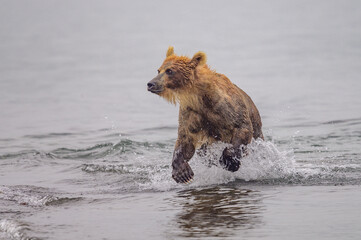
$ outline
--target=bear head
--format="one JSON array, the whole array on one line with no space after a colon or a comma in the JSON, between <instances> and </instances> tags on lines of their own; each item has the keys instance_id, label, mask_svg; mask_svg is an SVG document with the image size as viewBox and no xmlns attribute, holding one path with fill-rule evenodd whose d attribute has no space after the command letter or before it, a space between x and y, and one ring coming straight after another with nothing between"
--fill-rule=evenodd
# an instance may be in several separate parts
<instances>
[{"instance_id":1,"label":"bear head","mask_svg":"<svg viewBox=\"0 0 361 240\"><path fill-rule=\"evenodd\" d=\"M174 52L174 48L171 46L167 49L166 58L161 66L158 70L158 75L150 81L147 85L149 91L158 95L164 98L170 102L175 103L184 95L189 93L193 86L195 79L196 71L197 67L205 66L206 60L206 54L203 52L197 52L191 59L187 57L183 56L177 56Z\"/></svg>"}]
</instances>

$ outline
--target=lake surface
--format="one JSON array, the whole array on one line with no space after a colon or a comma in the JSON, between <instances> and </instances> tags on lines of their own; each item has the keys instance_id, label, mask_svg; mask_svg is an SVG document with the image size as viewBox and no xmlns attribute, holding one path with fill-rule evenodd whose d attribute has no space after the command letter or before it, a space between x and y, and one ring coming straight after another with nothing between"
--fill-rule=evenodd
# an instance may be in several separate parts
<instances>
[{"instance_id":1,"label":"lake surface","mask_svg":"<svg viewBox=\"0 0 361 240\"><path fill-rule=\"evenodd\" d=\"M0 239L306 239L361 239L361 25L361 1L46 1L1 1L0 14ZM206 157L195 156L190 162L196 176L190 185L176 184L171 178L171 157L177 134L178 108L146 91L146 83L155 76L169 45L174 45L176 54L191 56L199 50L207 52L209 66L228 77L251 96L261 113L265 141L253 141L249 146L250 154L242 160L239 172L229 173L218 166L206 164L209 160L217 162L223 144L215 144Z\"/></svg>"}]
</instances>

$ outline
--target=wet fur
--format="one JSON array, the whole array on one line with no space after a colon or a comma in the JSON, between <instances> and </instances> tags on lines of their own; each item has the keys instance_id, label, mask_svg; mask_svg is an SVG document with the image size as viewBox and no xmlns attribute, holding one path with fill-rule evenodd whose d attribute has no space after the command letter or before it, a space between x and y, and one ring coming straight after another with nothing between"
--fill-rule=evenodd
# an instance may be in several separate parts
<instances>
[{"instance_id":1,"label":"wet fur","mask_svg":"<svg viewBox=\"0 0 361 240\"><path fill-rule=\"evenodd\" d=\"M156 80L159 88L164 90L159 95L174 104L178 102L180 106L179 113L179 121L178 136L173 157L173 178L178 182L188 182L194 175L187 162L191 159L196 149L203 146L219 141L232 144L232 148L226 148L223 153L221 161L226 169L232 171L237 171L242 153L240 146L249 144L252 138L263 138L261 118L255 105L251 99L246 93L231 82L227 77L212 70L205 64L206 60L206 56L203 52L199 52L194 55L192 59L184 56L175 56L173 46L167 50L166 58L159 70L159 74ZM167 69L172 69L172 75L166 74Z\"/></svg>"}]
</instances>

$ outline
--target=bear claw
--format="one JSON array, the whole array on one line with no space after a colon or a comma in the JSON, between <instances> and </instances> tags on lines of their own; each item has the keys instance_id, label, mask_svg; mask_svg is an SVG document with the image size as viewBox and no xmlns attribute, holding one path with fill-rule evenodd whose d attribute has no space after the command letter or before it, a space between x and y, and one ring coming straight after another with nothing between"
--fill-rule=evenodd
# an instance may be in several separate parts
<instances>
[{"instance_id":1,"label":"bear claw","mask_svg":"<svg viewBox=\"0 0 361 240\"><path fill-rule=\"evenodd\" d=\"M187 162L183 161L183 162L175 164L173 164L173 168L172 177L177 183L183 183L188 184L192 182L194 174L192 170Z\"/></svg>"}]
</instances>

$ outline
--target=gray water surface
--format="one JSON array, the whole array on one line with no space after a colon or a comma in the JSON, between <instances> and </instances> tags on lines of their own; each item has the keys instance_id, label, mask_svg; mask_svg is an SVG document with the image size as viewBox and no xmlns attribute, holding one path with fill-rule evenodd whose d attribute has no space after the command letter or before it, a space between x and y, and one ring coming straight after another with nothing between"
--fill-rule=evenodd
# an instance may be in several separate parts
<instances>
[{"instance_id":1,"label":"gray water surface","mask_svg":"<svg viewBox=\"0 0 361 240\"><path fill-rule=\"evenodd\" d=\"M0 14L0 239L329 239L360 239L361 159L361 3L357 1L101 1L21 1L1 1ZM176 184L171 178L171 157L177 134L178 109L146 90L146 83L155 76L169 45L174 45L176 54L191 56L199 50L206 51L211 68L222 73L251 96L261 113L265 141L253 141L249 146L250 154L242 159L242 166L238 172L230 173L215 165L224 145L220 143L213 146L205 157L196 156L189 162L196 175L191 185Z\"/></svg>"}]
</instances>

